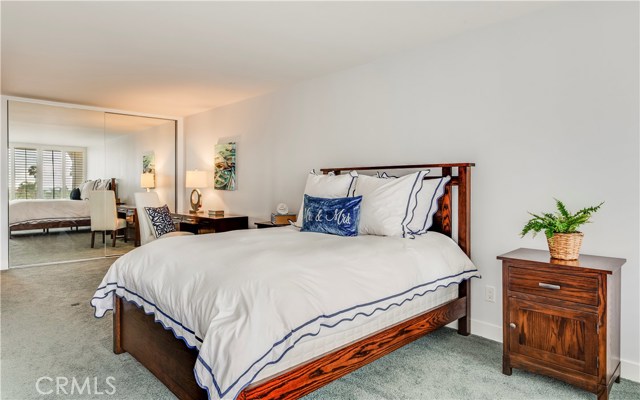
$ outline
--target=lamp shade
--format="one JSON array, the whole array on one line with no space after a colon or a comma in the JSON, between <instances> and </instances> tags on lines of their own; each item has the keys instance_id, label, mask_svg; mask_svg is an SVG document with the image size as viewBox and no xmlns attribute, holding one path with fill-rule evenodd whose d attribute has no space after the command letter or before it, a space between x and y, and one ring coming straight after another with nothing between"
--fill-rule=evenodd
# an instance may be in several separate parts
<instances>
[{"instance_id":1,"label":"lamp shade","mask_svg":"<svg viewBox=\"0 0 640 400\"><path fill-rule=\"evenodd\" d=\"M193 170L186 172L186 179L185 186L189 188L203 188L207 187L207 175L206 171Z\"/></svg>"},{"instance_id":2,"label":"lamp shade","mask_svg":"<svg viewBox=\"0 0 640 400\"><path fill-rule=\"evenodd\" d=\"M141 175L140 182L140 186L143 188L154 188L155 186L155 175L152 173L144 173L142 174Z\"/></svg>"}]
</instances>

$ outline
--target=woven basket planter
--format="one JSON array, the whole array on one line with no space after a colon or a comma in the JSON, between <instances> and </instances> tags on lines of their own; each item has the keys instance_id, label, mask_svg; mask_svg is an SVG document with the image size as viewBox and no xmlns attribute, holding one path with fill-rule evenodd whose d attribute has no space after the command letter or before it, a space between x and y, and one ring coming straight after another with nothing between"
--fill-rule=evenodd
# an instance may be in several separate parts
<instances>
[{"instance_id":1,"label":"woven basket planter","mask_svg":"<svg viewBox=\"0 0 640 400\"><path fill-rule=\"evenodd\" d=\"M583 233L573 233L567 234L555 233L551 238L547 238L548 245L551 257L556 259L565 260L576 260L578 259L583 237Z\"/></svg>"}]
</instances>

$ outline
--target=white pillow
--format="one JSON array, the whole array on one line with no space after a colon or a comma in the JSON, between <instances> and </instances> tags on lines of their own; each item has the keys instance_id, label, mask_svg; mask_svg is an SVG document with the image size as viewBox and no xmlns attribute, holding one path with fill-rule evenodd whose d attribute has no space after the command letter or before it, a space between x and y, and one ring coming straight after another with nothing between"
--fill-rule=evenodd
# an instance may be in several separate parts
<instances>
[{"instance_id":1,"label":"white pillow","mask_svg":"<svg viewBox=\"0 0 640 400\"><path fill-rule=\"evenodd\" d=\"M98 179L94 180L88 180L79 185L82 200L89 200L89 191L102 190L112 190L111 185L111 179Z\"/></svg>"},{"instance_id":2,"label":"white pillow","mask_svg":"<svg viewBox=\"0 0 640 400\"><path fill-rule=\"evenodd\" d=\"M418 193L418 204L412 217L408 224L408 232L411 236L420 235L426 233L433 224L433 218L438 210L438 201L444 194L446 185L451 179L450 175L438 179L434 179L423 181L422 187ZM396 176L389 175L385 172L382 173L378 172L375 177L386 179L398 178Z\"/></svg>"},{"instance_id":3,"label":"white pillow","mask_svg":"<svg viewBox=\"0 0 640 400\"><path fill-rule=\"evenodd\" d=\"M359 229L359 234L365 234L387 236L406 237L409 233L408 224L412 221L414 212L418 205L418 194L424 178L430 171L415 172L396 179L385 179L368 176L359 176L355 195L362 195Z\"/></svg>"},{"instance_id":4,"label":"white pillow","mask_svg":"<svg viewBox=\"0 0 640 400\"><path fill-rule=\"evenodd\" d=\"M420 235L426 233L433 224L433 218L438 210L438 201L444 194L446 185L450 180L451 176L446 176L438 179L432 179L424 181L421 189L418 194L418 205L413 215L413 218L408 225L410 235Z\"/></svg>"},{"instance_id":5,"label":"white pillow","mask_svg":"<svg viewBox=\"0 0 640 400\"><path fill-rule=\"evenodd\" d=\"M98 179L94 181L93 190L110 190L111 188L111 179Z\"/></svg>"},{"instance_id":6,"label":"white pillow","mask_svg":"<svg viewBox=\"0 0 640 400\"><path fill-rule=\"evenodd\" d=\"M79 188L81 192L81 199L84 200L88 200L89 198L89 192L93 190L94 181L92 180L88 180L80 184Z\"/></svg>"},{"instance_id":7,"label":"white pillow","mask_svg":"<svg viewBox=\"0 0 640 400\"><path fill-rule=\"evenodd\" d=\"M309 173L305 187L304 194L315 197L328 198L353 197L358 176L357 171L352 171L344 175L336 175L332 173L319 175L313 170ZM303 200L299 210L297 221L293 224L301 229L303 220L304 195Z\"/></svg>"}]
</instances>

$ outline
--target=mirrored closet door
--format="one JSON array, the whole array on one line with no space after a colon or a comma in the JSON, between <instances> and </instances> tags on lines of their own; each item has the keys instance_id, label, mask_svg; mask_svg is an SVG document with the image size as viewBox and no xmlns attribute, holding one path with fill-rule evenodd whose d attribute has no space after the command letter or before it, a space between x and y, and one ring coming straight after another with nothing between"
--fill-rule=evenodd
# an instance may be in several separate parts
<instances>
[{"instance_id":1,"label":"mirrored closet door","mask_svg":"<svg viewBox=\"0 0 640 400\"><path fill-rule=\"evenodd\" d=\"M122 255L140 245L135 206L135 192L156 191L160 199L171 207L175 206L175 154L176 122L170 120L115 114L89 110L18 101L8 101L9 241L9 267L30 266Z\"/></svg>"},{"instance_id":2,"label":"mirrored closet door","mask_svg":"<svg viewBox=\"0 0 640 400\"><path fill-rule=\"evenodd\" d=\"M176 124L174 120L170 120L109 113L105 113L105 135L104 154L105 176L117 177L117 207L120 217L126 219L127 239L136 245L141 245L140 228L144 229L138 222L138 212L142 213L146 205L153 206L168 205L170 210L175 210L176 194L175 178L176 170L175 144L176 140ZM116 246L105 246L106 255L117 255L121 252L116 239ZM136 193L145 193L142 197Z\"/></svg>"}]
</instances>

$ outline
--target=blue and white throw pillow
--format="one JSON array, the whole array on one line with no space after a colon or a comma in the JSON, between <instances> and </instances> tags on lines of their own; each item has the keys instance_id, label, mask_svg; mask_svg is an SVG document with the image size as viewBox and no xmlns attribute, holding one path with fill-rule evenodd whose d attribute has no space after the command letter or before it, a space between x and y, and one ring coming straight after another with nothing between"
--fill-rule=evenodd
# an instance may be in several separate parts
<instances>
[{"instance_id":1,"label":"blue and white throw pillow","mask_svg":"<svg viewBox=\"0 0 640 400\"><path fill-rule=\"evenodd\" d=\"M301 232L313 232L330 234L342 236L357 236L360 211L360 205L362 201L362 196L337 198L324 198L314 197L304 194L304 214Z\"/></svg>"},{"instance_id":2,"label":"blue and white throw pillow","mask_svg":"<svg viewBox=\"0 0 640 400\"><path fill-rule=\"evenodd\" d=\"M171 214L167 205L160 207L144 207L147 214L149 218L153 231L155 237L158 238L165 234L176 231L174 223Z\"/></svg>"}]
</instances>

